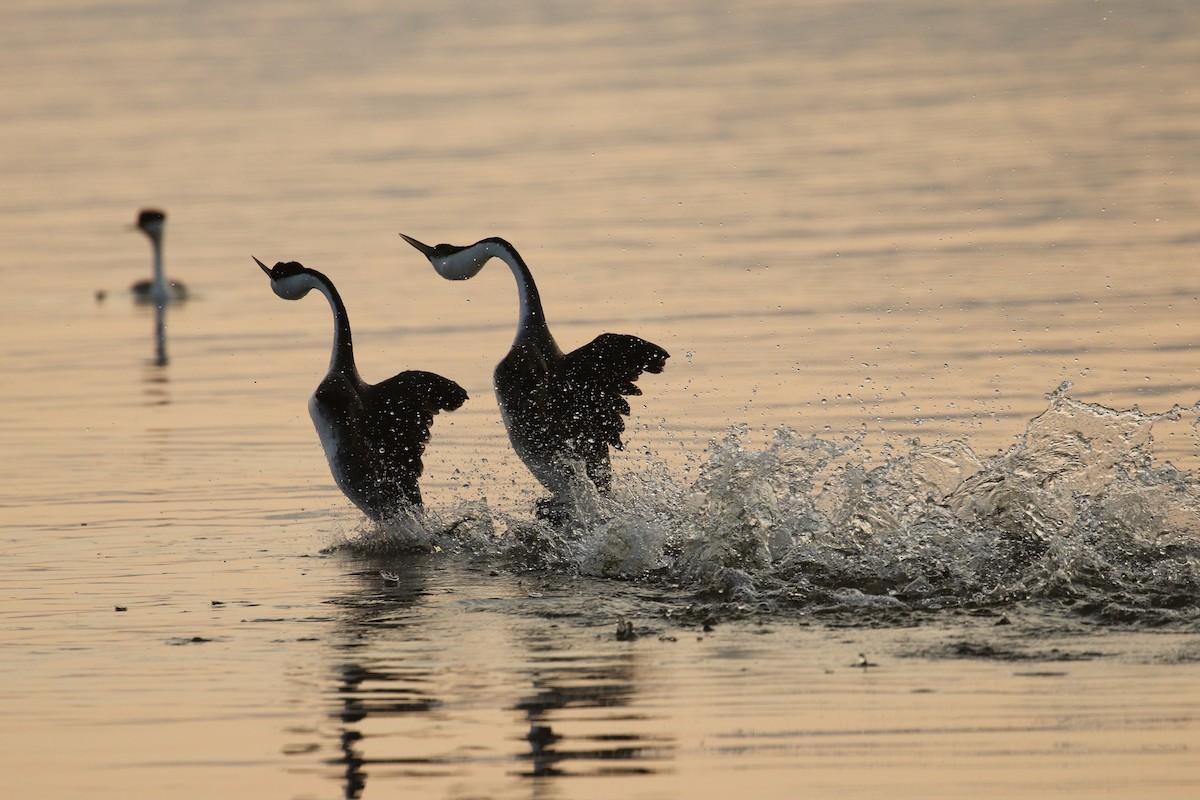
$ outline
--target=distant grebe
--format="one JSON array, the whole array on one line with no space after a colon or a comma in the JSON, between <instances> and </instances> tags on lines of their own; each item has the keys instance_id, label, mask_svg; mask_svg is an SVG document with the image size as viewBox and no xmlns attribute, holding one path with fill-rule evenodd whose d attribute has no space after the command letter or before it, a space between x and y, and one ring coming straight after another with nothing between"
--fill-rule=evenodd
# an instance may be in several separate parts
<instances>
[{"instance_id":1,"label":"distant grebe","mask_svg":"<svg viewBox=\"0 0 1200 800\"><path fill-rule=\"evenodd\" d=\"M184 284L174 281L166 281L163 270L162 241L165 219L165 213L156 209L145 209L140 212L136 227L143 231L151 241L153 252L153 275L152 279L137 281L130 288L136 301L142 303L152 303L159 305L186 300L189 296L188 290Z\"/></svg>"}]
</instances>

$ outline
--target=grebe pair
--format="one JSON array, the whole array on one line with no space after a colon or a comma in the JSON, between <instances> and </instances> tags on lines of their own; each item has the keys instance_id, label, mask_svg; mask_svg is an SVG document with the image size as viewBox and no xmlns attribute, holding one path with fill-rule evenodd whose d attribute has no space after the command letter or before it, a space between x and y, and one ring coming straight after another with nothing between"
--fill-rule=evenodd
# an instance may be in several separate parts
<instances>
[{"instance_id":1,"label":"grebe pair","mask_svg":"<svg viewBox=\"0 0 1200 800\"><path fill-rule=\"evenodd\" d=\"M611 489L610 447L623 448L624 417L631 412L625 396L641 394L634 383L642 372L661 373L669 356L663 348L631 335L606 333L573 352L563 354L550 332L534 280L522 257L510 243L494 236L464 247L442 244L431 247L401 233L408 243L427 257L437 273L450 281L473 278L492 257L507 263L517 281L520 311L514 344L495 369L494 386L502 416L515 452L552 496L538 505L539 515L555 523L565 521L565 498L578 464L602 495ZM457 409L468 397L455 382L429 372L405 372L374 386L364 383L354 367L350 327L344 305L329 278L292 261L269 268L256 259L279 297L296 301L315 288L328 298L334 315L335 333L329 372L308 404L338 487L371 518L384 520L406 505L421 507L421 497L417 482L422 470L421 459L433 413Z\"/></svg>"}]
</instances>

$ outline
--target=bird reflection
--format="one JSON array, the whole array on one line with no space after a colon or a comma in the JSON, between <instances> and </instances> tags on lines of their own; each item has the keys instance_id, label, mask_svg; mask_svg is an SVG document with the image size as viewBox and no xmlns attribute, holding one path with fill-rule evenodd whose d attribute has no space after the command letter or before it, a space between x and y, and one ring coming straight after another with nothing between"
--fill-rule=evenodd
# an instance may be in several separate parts
<instances>
[{"instance_id":1,"label":"bird reflection","mask_svg":"<svg viewBox=\"0 0 1200 800\"><path fill-rule=\"evenodd\" d=\"M146 406L160 406L169 405L171 401L169 376L167 372L147 365L143 370L142 379L144 386L145 402Z\"/></svg>"},{"instance_id":2,"label":"bird reflection","mask_svg":"<svg viewBox=\"0 0 1200 800\"><path fill-rule=\"evenodd\" d=\"M155 303L155 364L158 366L164 366L168 363L168 359L166 351L166 309L165 304Z\"/></svg>"},{"instance_id":3,"label":"bird reflection","mask_svg":"<svg viewBox=\"0 0 1200 800\"><path fill-rule=\"evenodd\" d=\"M428 713L440 704L436 701L409 687L377 687L372 684L404 682L404 676L381 669L372 669L356 663L347 663L340 666L340 682L337 690L343 705L333 716L341 722L340 741L342 756L335 761L343 767L345 798L360 798L365 788L368 774L364 767L367 763L382 764L429 764L427 759L376 759L368 761L359 747L365 736L356 726L370 717L376 718L417 713Z\"/></svg>"},{"instance_id":4,"label":"bird reflection","mask_svg":"<svg viewBox=\"0 0 1200 800\"><path fill-rule=\"evenodd\" d=\"M565 725L553 726L563 710L598 709L623 709L631 704L636 694L637 667L629 652L609 657L595 655L584 657L555 654L548 659L543 653L545 646L531 648L539 657L530 659L539 665L534 681L534 693L518 702L514 708L525 713L529 728L524 739L528 740L530 769L519 774L525 777L542 779L571 775L625 775L652 774L656 771L646 763L663 757L674 746L671 741L625 731L584 736L571 736L563 732ZM625 725L645 719L622 710L620 715L605 712L602 716Z\"/></svg>"},{"instance_id":5,"label":"bird reflection","mask_svg":"<svg viewBox=\"0 0 1200 800\"><path fill-rule=\"evenodd\" d=\"M325 740L337 752L324 763L337 769L345 798L362 798L368 784L385 783L416 796L437 796L448 781L468 783L487 771L519 764L510 774L516 780L528 779L533 798L554 792L558 777L655 774L655 762L671 757L674 740L644 732L649 719L633 711L641 678L636 651L624 645L576 651L581 639L542 618L512 615L514 599L526 595L520 582L489 571L488 580L479 580L481 572L458 568L435 556L406 555L404 559L375 560L351 556L353 589L328 601L339 611L332 646L336 663L326 692L335 700L328 717L334 727ZM459 640L477 629L463 622L464 609L485 613L501 623L512 646L501 653L478 652ZM518 728L500 739L515 745L496 751L496 729L480 731L477 720L491 708ZM462 668L477 658L487 679L464 678ZM588 731L581 734L575 726L585 718ZM518 690L515 702L508 685Z\"/></svg>"},{"instance_id":6,"label":"bird reflection","mask_svg":"<svg viewBox=\"0 0 1200 800\"><path fill-rule=\"evenodd\" d=\"M427 764L427 759L369 759L362 752L366 735L361 728L365 720L427 714L441 704L426 691L430 676L421 669L404 669L392 663L382 663L371 657L369 650L373 641L393 635L405 626L405 617L425 593L423 570L414 568L414 560L400 565L388 563L385 571L371 559L356 563L357 570L351 575L361 583L359 590L330 600L342 611L340 631L335 648L348 656L335 667L336 678L334 690L338 705L330 714L337 724L340 756L328 762L342 769L344 798L360 798L365 790L371 764Z\"/></svg>"}]
</instances>

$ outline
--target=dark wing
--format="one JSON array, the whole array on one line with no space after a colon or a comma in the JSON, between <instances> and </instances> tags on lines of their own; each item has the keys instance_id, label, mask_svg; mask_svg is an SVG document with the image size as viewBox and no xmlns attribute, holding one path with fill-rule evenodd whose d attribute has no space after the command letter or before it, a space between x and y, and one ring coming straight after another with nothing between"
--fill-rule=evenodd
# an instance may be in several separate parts
<instances>
[{"instance_id":1,"label":"dark wing","mask_svg":"<svg viewBox=\"0 0 1200 800\"><path fill-rule=\"evenodd\" d=\"M423 469L420 460L429 437L433 416L441 410L454 411L467 400L467 393L455 382L436 374L422 371L405 371L369 388L364 397L364 404L369 412L365 417L370 420L368 434L382 458L401 470L413 470L418 477Z\"/></svg>"},{"instance_id":2,"label":"dark wing","mask_svg":"<svg viewBox=\"0 0 1200 800\"><path fill-rule=\"evenodd\" d=\"M450 411L458 409L468 398L466 391L454 381L430 372L413 370L403 372L376 385L375 389L405 397L410 402L418 405L432 413L443 410Z\"/></svg>"},{"instance_id":3,"label":"dark wing","mask_svg":"<svg viewBox=\"0 0 1200 800\"><path fill-rule=\"evenodd\" d=\"M669 355L663 348L638 337L625 334L604 333L588 344L566 355L563 376L565 387L564 400L572 406L564 410L584 423L587 435L619 449L623 448L621 436L625 428L623 417L630 413L630 406L625 396L641 395L641 390L634 384L643 372L662 373Z\"/></svg>"}]
</instances>

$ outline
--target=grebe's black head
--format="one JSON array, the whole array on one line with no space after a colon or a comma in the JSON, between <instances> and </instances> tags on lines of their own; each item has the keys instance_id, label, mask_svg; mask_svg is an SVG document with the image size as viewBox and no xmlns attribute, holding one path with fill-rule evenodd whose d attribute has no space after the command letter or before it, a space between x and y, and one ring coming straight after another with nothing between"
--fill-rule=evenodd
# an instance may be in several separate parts
<instances>
[{"instance_id":1,"label":"grebe's black head","mask_svg":"<svg viewBox=\"0 0 1200 800\"><path fill-rule=\"evenodd\" d=\"M165 213L157 209L144 209L140 212L136 226L148 235L153 237L161 235L165 222Z\"/></svg>"},{"instance_id":2,"label":"grebe's black head","mask_svg":"<svg viewBox=\"0 0 1200 800\"><path fill-rule=\"evenodd\" d=\"M426 257L440 276L450 280L464 280L472 277L480 271L487 260L497 255L496 249L490 245L501 240L493 239L486 239L468 246L458 246L447 244L439 244L432 247L401 233L402 238Z\"/></svg>"},{"instance_id":3,"label":"grebe's black head","mask_svg":"<svg viewBox=\"0 0 1200 800\"><path fill-rule=\"evenodd\" d=\"M257 263L270 280L272 288L276 295L284 299L297 300L305 296L309 291L317 286L320 279L316 273L297 262L278 262L272 267L268 268L263 262L252 256L253 260Z\"/></svg>"}]
</instances>

